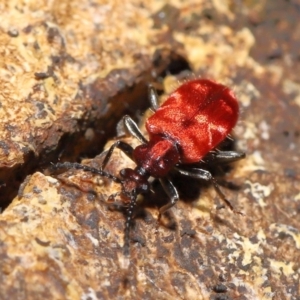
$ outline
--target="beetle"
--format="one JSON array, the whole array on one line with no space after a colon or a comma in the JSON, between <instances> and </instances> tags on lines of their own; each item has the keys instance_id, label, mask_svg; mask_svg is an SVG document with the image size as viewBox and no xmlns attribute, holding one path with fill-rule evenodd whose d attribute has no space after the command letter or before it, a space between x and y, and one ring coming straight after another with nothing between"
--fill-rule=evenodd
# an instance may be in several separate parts
<instances>
[{"instance_id":1,"label":"beetle","mask_svg":"<svg viewBox=\"0 0 300 300\"><path fill-rule=\"evenodd\" d=\"M170 177L170 172L176 172L182 175L200 179L211 182L219 196L232 211L236 212L221 190L216 180L210 171L205 168L207 156L208 162L214 164L234 162L245 157L245 153L233 151L221 151L216 148L229 134L237 122L239 114L239 107L236 97L228 87L207 79L193 79L185 82L172 92L161 106L158 105L158 96L153 86L149 85L149 98L154 114L146 120L146 129L149 135L149 141L144 137L137 125L128 115L123 117L124 126L131 135L142 143L135 148L121 140L117 140L109 149L104 158L100 169L94 168L76 163L65 162L53 165L54 168L82 169L108 178L122 185L122 193L129 201L125 223L124 240L124 255L129 256L130 228L137 201L137 195L149 192L150 188L149 177L157 178L171 201L160 208L158 219L179 200L178 192ZM121 169L119 177L112 175L104 170L115 148L120 149L137 164L134 169L128 168Z\"/></svg>"}]
</instances>

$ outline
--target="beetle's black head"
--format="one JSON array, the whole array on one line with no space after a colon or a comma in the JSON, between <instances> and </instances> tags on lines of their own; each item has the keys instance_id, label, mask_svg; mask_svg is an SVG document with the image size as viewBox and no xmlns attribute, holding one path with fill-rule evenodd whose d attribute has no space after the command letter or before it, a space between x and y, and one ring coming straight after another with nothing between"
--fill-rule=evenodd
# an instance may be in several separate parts
<instances>
[{"instance_id":1,"label":"beetle's black head","mask_svg":"<svg viewBox=\"0 0 300 300\"><path fill-rule=\"evenodd\" d=\"M124 191L127 194L131 194L134 190L136 194L147 193L150 189L150 185L148 181L149 176L142 172L138 169L134 169L127 168L120 170L120 175L122 179L122 184Z\"/></svg>"}]
</instances>

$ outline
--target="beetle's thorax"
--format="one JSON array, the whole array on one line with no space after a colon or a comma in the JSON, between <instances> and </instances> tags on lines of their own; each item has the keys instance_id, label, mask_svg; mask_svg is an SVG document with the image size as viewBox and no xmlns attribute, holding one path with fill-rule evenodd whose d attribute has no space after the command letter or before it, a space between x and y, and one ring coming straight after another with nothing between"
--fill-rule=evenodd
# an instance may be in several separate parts
<instances>
[{"instance_id":1,"label":"beetle's thorax","mask_svg":"<svg viewBox=\"0 0 300 300\"><path fill-rule=\"evenodd\" d=\"M149 175L157 178L166 176L175 164L179 162L180 157L179 152L177 148L176 143L167 137L158 135L152 137L149 143L140 145L136 147L134 151L133 156L138 168L143 169Z\"/></svg>"}]
</instances>

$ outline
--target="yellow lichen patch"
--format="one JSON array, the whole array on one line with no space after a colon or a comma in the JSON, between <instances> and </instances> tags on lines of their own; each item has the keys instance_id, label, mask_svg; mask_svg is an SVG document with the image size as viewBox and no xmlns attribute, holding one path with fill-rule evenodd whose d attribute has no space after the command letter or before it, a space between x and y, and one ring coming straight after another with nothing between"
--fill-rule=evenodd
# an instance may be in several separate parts
<instances>
[{"instance_id":1,"label":"yellow lichen patch","mask_svg":"<svg viewBox=\"0 0 300 300\"><path fill-rule=\"evenodd\" d=\"M201 198L193 203L193 208L190 213L192 219L197 218L203 218L205 219L210 218L211 210L212 210L215 203L213 201L213 197L212 195L213 191L211 190L205 189L207 190L203 190L201 194Z\"/></svg>"},{"instance_id":2,"label":"yellow lichen patch","mask_svg":"<svg viewBox=\"0 0 300 300\"><path fill-rule=\"evenodd\" d=\"M253 183L248 180L246 182L247 185L248 183L249 187L246 191L247 192L250 192L252 196L256 199L257 203L262 207L268 206L267 205L266 201L265 203L265 198L268 198L271 194L274 189L274 187L273 183L271 183L267 185L263 185L257 182L255 182Z\"/></svg>"},{"instance_id":3,"label":"yellow lichen patch","mask_svg":"<svg viewBox=\"0 0 300 300\"><path fill-rule=\"evenodd\" d=\"M176 33L175 37L179 41L185 44L188 54L188 58L196 69L200 69L207 66L207 77L228 79L231 76L226 72L233 72L233 68L231 69L223 68L224 64L236 67L239 67L247 65L254 65L255 63L251 58L250 60L249 52L254 42L254 38L251 32L245 28L234 34L231 28L224 26L218 29L218 33L214 32L215 28L207 25L199 28L198 33L199 36L187 36L181 33ZM201 39L201 35L206 35L211 33L213 39L209 45L206 44L205 39ZM229 54L235 52L234 56Z\"/></svg>"},{"instance_id":4,"label":"yellow lichen patch","mask_svg":"<svg viewBox=\"0 0 300 300\"><path fill-rule=\"evenodd\" d=\"M274 259L269 258L268 260L274 275L274 272L277 276L281 276L283 274L287 277L291 276L295 274L295 269L294 271L295 263L293 262L288 262L278 261ZM299 275L298 276L299 278Z\"/></svg>"},{"instance_id":5,"label":"yellow lichen patch","mask_svg":"<svg viewBox=\"0 0 300 300\"><path fill-rule=\"evenodd\" d=\"M261 96L260 91L254 85L254 84L245 80L238 85L234 86L234 91L239 101L243 107L247 107L251 105L252 101L255 100L259 99Z\"/></svg>"},{"instance_id":6,"label":"yellow lichen patch","mask_svg":"<svg viewBox=\"0 0 300 300\"><path fill-rule=\"evenodd\" d=\"M255 243L249 240L249 238L244 237L236 235L235 233L236 243L242 247L243 256L242 265L247 265L252 263L253 261L253 257L262 254L262 249L260 243L261 242Z\"/></svg>"},{"instance_id":7,"label":"yellow lichen patch","mask_svg":"<svg viewBox=\"0 0 300 300\"><path fill-rule=\"evenodd\" d=\"M288 79L285 79L283 83L283 89L286 94L290 95L294 95L294 101L299 107L300 105L300 85L296 82L292 81Z\"/></svg>"},{"instance_id":8,"label":"yellow lichen patch","mask_svg":"<svg viewBox=\"0 0 300 300\"><path fill-rule=\"evenodd\" d=\"M297 249L300 249L300 233L297 229L286 224L271 224L270 226L270 230L275 231L278 233L284 233L292 237L295 243L295 245Z\"/></svg>"}]
</instances>

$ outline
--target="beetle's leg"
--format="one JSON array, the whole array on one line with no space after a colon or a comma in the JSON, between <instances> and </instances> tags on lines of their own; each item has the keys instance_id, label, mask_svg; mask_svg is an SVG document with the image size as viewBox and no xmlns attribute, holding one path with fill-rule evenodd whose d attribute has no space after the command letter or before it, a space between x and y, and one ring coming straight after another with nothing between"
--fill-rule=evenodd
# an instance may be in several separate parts
<instances>
[{"instance_id":1,"label":"beetle's leg","mask_svg":"<svg viewBox=\"0 0 300 300\"><path fill-rule=\"evenodd\" d=\"M64 163L60 163L52 164L52 168L55 169L79 169L90 172L94 174L102 176L110 179L117 183L121 183L121 180L117 177L109 173L102 170L97 169L86 165L83 165L78 163L66 162L62 162Z\"/></svg>"},{"instance_id":2,"label":"beetle's leg","mask_svg":"<svg viewBox=\"0 0 300 300\"><path fill-rule=\"evenodd\" d=\"M211 161L209 162L216 163L225 163L225 164L237 161L244 158L246 156L244 152L230 151L219 151L215 152Z\"/></svg>"},{"instance_id":3,"label":"beetle's leg","mask_svg":"<svg viewBox=\"0 0 300 300\"><path fill-rule=\"evenodd\" d=\"M148 87L148 95L151 105L152 110L155 111L159 108L158 100L158 96L156 91L155 88L151 85L153 84L149 84Z\"/></svg>"},{"instance_id":4,"label":"beetle's leg","mask_svg":"<svg viewBox=\"0 0 300 300\"><path fill-rule=\"evenodd\" d=\"M113 152L115 148L117 148L124 152L129 158L133 159L133 150L134 150L132 146L120 140L118 140L111 146L107 152L105 157L103 161L101 166L101 170L103 170L107 164L110 159Z\"/></svg>"},{"instance_id":5,"label":"beetle's leg","mask_svg":"<svg viewBox=\"0 0 300 300\"><path fill-rule=\"evenodd\" d=\"M209 171L203 169L193 168L192 168L188 170L177 168L174 169L179 172L181 174L187 176L212 182L213 185L216 191L219 196L228 207L234 212L242 215L244 214L240 212L235 210L230 201L229 201L221 190L216 180Z\"/></svg>"},{"instance_id":6,"label":"beetle's leg","mask_svg":"<svg viewBox=\"0 0 300 300\"><path fill-rule=\"evenodd\" d=\"M179 199L179 196L177 190L173 184L171 180L166 177L162 178L161 177L160 181L164 190L170 199L170 202L163 206L159 209L158 221L159 221L163 213L164 213L173 206L174 206Z\"/></svg>"},{"instance_id":7,"label":"beetle's leg","mask_svg":"<svg viewBox=\"0 0 300 300\"><path fill-rule=\"evenodd\" d=\"M130 134L139 140L141 143L145 144L149 143L148 142L140 130L137 125L130 116L126 115L123 118L124 125Z\"/></svg>"},{"instance_id":8,"label":"beetle's leg","mask_svg":"<svg viewBox=\"0 0 300 300\"><path fill-rule=\"evenodd\" d=\"M129 158L133 160L133 147L126 143L120 140L119 140L112 145L108 151L104 159L102 164L101 169L104 169L108 162L115 148L117 148L124 152ZM131 135L138 139L141 143L147 144L148 142L145 138L135 122L134 122L130 116L126 115L123 118L124 125L125 127Z\"/></svg>"}]
</instances>

